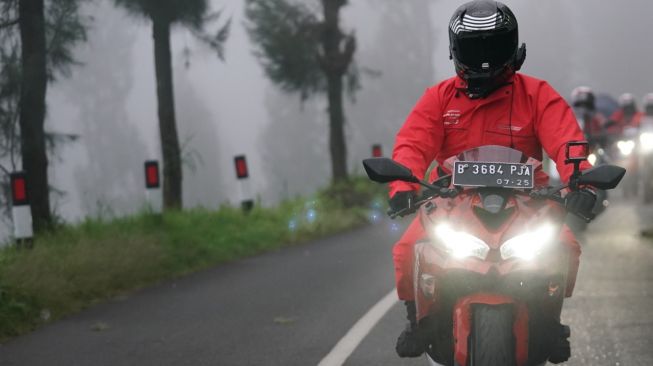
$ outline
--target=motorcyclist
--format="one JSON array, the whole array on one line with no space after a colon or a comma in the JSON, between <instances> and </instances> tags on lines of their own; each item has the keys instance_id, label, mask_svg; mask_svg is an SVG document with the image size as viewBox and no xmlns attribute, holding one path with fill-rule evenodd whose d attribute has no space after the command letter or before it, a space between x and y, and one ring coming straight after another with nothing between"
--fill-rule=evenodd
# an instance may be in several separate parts
<instances>
[{"instance_id":1,"label":"motorcyclist","mask_svg":"<svg viewBox=\"0 0 653 366\"><path fill-rule=\"evenodd\" d=\"M653 93L646 95L643 100L644 114L641 121L639 131L639 151L640 155L639 164L640 164L639 169L642 175L640 179L642 182L643 194L643 198L646 203L653 202Z\"/></svg>"},{"instance_id":2,"label":"motorcyclist","mask_svg":"<svg viewBox=\"0 0 653 366\"><path fill-rule=\"evenodd\" d=\"M622 186L625 197L637 196L639 188L639 158L636 152L636 145L639 134L639 128L642 120L643 114L638 108L636 99L632 93L624 93L619 98L619 109L616 110L611 117L606 130L612 143L612 146L610 154L616 163L628 169L629 173L624 179Z\"/></svg>"},{"instance_id":3,"label":"motorcyclist","mask_svg":"<svg viewBox=\"0 0 653 366\"><path fill-rule=\"evenodd\" d=\"M594 92L590 87L581 86L574 89L571 96L571 104L581 127L586 138L590 143L592 145L602 145L603 129L607 120L596 108L596 100Z\"/></svg>"},{"instance_id":4,"label":"motorcyclist","mask_svg":"<svg viewBox=\"0 0 653 366\"><path fill-rule=\"evenodd\" d=\"M653 118L653 93L648 93L644 98L644 114L645 118Z\"/></svg>"},{"instance_id":5,"label":"motorcyclist","mask_svg":"<svg viewBox=\"0 0 653 366\"><path fill-rule=\"evenodd\" d=\"M493 1L477 0L465 4L456 10L449 25L450 57L454 62L457 75L428 89L416 105L397 135L392 159L411 169L416 176L422 178L434 159L441 168L444 160L468 149L484 145L500 145L517 149L528 155L542 160L542 149L555 161L562 180L568 181L574 169L565 163L565 149L567 142L585 139L572 110L562 97L546 82L517 72L521 68L526 56L525 44L519 47L517 18L505 4ZM409 323L397 340L396 350L400 357L419 357L424 351L424 341L416 320L415 298L413 281L414 243L426 236L420 221L415 219L393 249L398 297L405 302ZM393 182L390 187L390 207L396 212L413 206L419 186L404 182ZM570 257L567 296L572 294L578 268L580 247L570 230L564 227L561 240L569 247ZM582 189L567 196L568 207L589 212L597 199L592 191ZM538 185L547 185L546 173L539 171L536 178ZM433 170L431 181L437 176L439 168ZM581 168L586 169L592 166L584 162Z\"/></svg>"},{"instance_id":6,"label":"motorcyclist","mask_svg":"<svg viewBox=\"0 0 653 366\"><path fill-rule=\"evenodd\" d=\"M643 113L638 110L636 98L630 93L625 93L620 96L618 101L619 103L619 109L616 110L610 118L613 125L607 129L612 134L619 135L623 134L626 129L631 128L638 128L641 122L643 115Z\"/></svg>"},{"instance_id":7,"label":"motorcyclist","mask_svg":"<svg viewBox=\"0 0 653 366\"><path fill-rule=\"evenodd\" d=\"M643 102L644 111L640 123L639 127L640 135L640 147L643 152L650 154L653 150L653 93L649 93L644 97Z\"/></svg>"}]
</instances>

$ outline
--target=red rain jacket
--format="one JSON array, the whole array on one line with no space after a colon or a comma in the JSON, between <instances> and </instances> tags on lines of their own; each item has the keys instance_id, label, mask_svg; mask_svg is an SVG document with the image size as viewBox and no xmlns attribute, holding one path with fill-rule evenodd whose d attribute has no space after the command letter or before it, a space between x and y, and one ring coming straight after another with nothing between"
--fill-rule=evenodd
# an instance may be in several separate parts
<instances>
[{"instance_id":1,"label":"red rain jacket","mask_svg":"<svg viewBox=\"0 0 653 366\"><path fill-rule=\"evenodd\" d=\"M639 128L641 121L644 116L644 112L636 112L630 119L626 119L623 109L621 108L614 112L610 119L616 123L608 131L617 134L623 133L626 128L630 127Z\"/></svg>"},{"instance_id":2,"label":"red rain jacket","mask_svg":"<svg viewBox=\"0 0 653 366\"><path fill-rule=\"evenodd\" d=\"M604 125L606 124L607 120L602 114L597 112L592 115L589 122L585 127L585 131L584 132L586 136L593 137L601 136L603 132Z\"/></svg>"},{"instance_id":3,"label":"red rain jacket","mask_svg":"<svg viewBox=\"0 0 653 366\"><path fill-rule=\"evenodd\" d=\"M513 78L513 83L500 88L486 98L473 100L464 94L465 82L457 76L428 89L418 102L397 135L392 159L411 169L414 174L421 179L434 159L441 165L445 160L466 150L485 145L512 146L529 156L542 161L543 150L555 161L562 180L567 182L573 171L573 166L565 164L566 142L585 140L572 110L566 102L547 82L518 73ZM418 185L402 182L393 182L390 186L390 197L400 191L418 190ZM546 174L539 170L536 180L538 185L548 184ZM582 165L583 170L592 167L588 162ZM431 181L437 175L432 174Z\"/></svg>"}]
</instances>

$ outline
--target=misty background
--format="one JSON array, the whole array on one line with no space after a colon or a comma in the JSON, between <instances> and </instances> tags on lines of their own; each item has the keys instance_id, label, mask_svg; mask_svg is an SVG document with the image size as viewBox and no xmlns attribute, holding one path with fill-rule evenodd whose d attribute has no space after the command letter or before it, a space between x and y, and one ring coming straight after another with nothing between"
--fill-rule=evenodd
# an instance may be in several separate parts
<instances>
[{"instance_id":1,"label":"misty background","mask_svg":"<svg viewBox=\"0 0 653 366\"><path fill-rule=\"evenodd\" d=\"M253 47L243 26L244 0L214 0L212 9L221 9L234 20L226 47L225 64L182 28L173 29L172 48L177 115L184 158L184 206L215 208L224 203L238 204L240 197L232 159L236 155L247 154L253 189L263 205L271 205L285 198L312 193L330 181L326 103L322 97L301 102L298 95L285 95L268 81L253 54ZM130 16L107 0L87 4L86 12L95 18L87 39L74 53L82 65L73 69L72 77L49 86L46 131L79 134L78 141L64 146L50 162L51 184L65 194L53 198L53 205L63 219L74 222L88 216L101 217L124 215L139 210L144 204L143 161L160 158L152 35L148 22ZM453 76L453 66L448 57L448 20L455 9L464 2L445 0L352 0L343 11L343 28L355 29L358 39L357 64L363 71L362 88L346 104L349 162L352 172L361 172L360 161L370 155L371 144L381 143L385 154L389 154L396 131L424 89L438 81ZM579 84L616 96L629 91L640 97L653 90L653 58L648 31L653 2L642 0L613 2L590 0L552 0L531 2L505 0L519 19L521 40L527 43L528 56L522 72L548 80L565 98Z\"/></svg>"}]
</instances>

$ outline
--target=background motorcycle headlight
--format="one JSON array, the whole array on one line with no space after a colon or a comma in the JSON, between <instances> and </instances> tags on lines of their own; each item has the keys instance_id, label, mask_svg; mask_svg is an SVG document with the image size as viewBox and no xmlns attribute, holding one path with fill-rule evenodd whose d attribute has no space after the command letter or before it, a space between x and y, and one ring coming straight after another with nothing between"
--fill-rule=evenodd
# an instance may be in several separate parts
<instances>
[{"instance_id":1,"label":"background motorcycle headlight","mask_svg":"<svg viewBox=\"0 0 653 366\"><path fill-rule=\"evenodd\" d=\"M454 258L461 259L469 257L476 257L485 260L489 252L490 248L484 241L470 234L463 232L454 230L447 224L441 224L435 227L434 232L438 243Z\"/></svg>"},{"instance_id":2,"label":"background motorcycle headlight","mask_svg":"<svg viewBox=\"0 0 653 366\"><path fill-rule=\"evenodd\" d=\"M501 246L500 251L502 258L506 260L513 258L517 258L526 260L530 260L542 253L555 237L556 231L554 225L546 224L533 231L530 231L512 238L508 240Z\"/></svg>"},{"instance_id":3,"label":"background motorcycle headlight","mask_svg":"<svg viewBox=\"0 0 653 366\"><path fill-rule=\"evenodd\" d=\"M598 159L596 154L593 153L588 156L588 161L593 167L596 164L597 160Z\"/></svg>"},{"instance_id":4,"label":"background motorcycle headlight","mask_svg":"<svg viewBox=\"0 0 653 366\"><path fill-rule=\"evenodd\" d=\"M623 156L630 156L632 153L635 147L635 142L631 140L626 140L624 141L619 141L617 142L617 146L619 150Z\"/></svg>"},{"instance_id":5,"label":"background motorcycle headlight","mask_svg":"<svg viewBox=\"0 0 653 366\"><path fill-rule=\"evenodd\" d=\"M645 132L640 135L640 138L641 148L643 152L648 153L653 151L653 132Z\"/></svg>"}]
</instances>

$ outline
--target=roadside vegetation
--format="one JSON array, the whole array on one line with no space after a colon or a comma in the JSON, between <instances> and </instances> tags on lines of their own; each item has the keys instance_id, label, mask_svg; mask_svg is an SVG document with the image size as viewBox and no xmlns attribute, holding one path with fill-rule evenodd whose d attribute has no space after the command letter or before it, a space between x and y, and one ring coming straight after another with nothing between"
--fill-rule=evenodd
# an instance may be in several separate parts
<instances>
[{"instance_id":1,"label":"roadside vegetation","mask_svg":"<svg viewBox=\"0 0 653 366\"><path fill-rule=\"evenodd\" d=\"M64 226L50 233L45 233L36 239L33 250L20 250L10 247L0 250L0 342L34 329L39 326L111 298L164 280L181 276L226 262L348 230L365 225L374 210L381 211L384 200L384 188L359 178L320 191L312 198L299 198L284 202L273 208L256 207L247 215L239 209L225 206L216 211L197 209L186 211L172 211L157 215L145 212L135 216L110 220L88 220L78 225Z\"/></svg>"}]
</instances>

